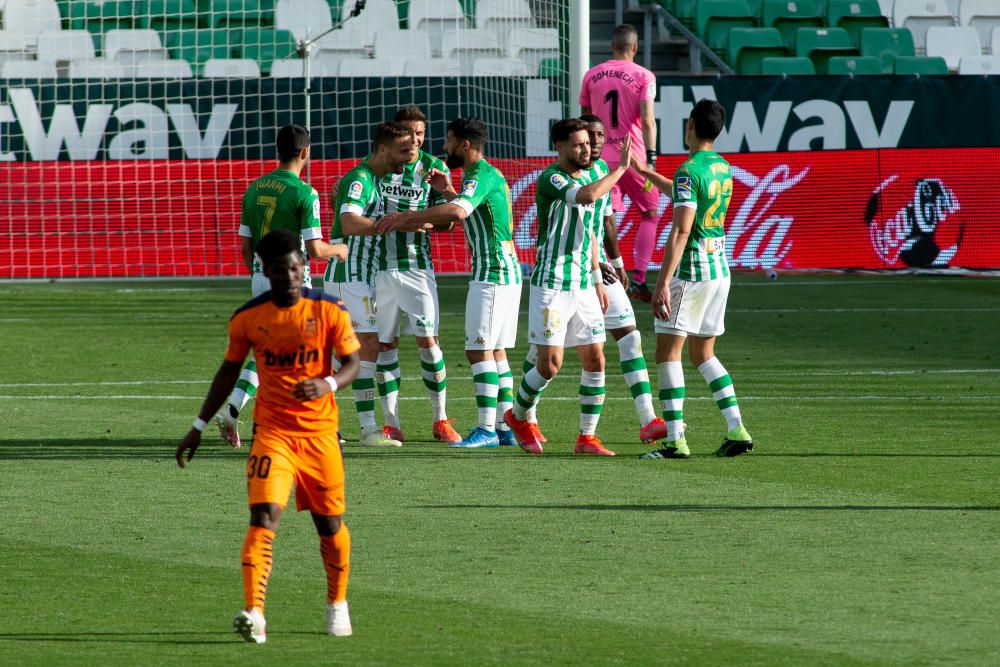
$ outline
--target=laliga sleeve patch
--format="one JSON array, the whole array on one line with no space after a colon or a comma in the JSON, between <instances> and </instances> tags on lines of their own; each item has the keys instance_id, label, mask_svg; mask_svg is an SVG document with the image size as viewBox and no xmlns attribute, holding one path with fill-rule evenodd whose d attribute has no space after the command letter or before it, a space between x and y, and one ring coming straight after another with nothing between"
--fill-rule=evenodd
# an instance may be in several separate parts
<instances>
[{"instance_id":1,"label":"laliga sleeve patch","mask_svg":"<svg viewBox=\"0 0 1000 667\"><path fill-rule=\"evenodd\" d=\"M648 99L655 99L656 95L656 85L655 81L651 81L647 87L647 93L646 95Z\"/></svg>"},{"instance_id":2,"label":"laliga sleeve patch","mask_svg":"<svg viewBox=\"0 0 1000 667\"><path fill-rule=\"evenodd\" d=\"M478 181L470 179L463 182L461 196L466 197L472 197L476 191L478 185Z\"/></svg>"},{"instance_id":3,"label":"laliga sleeve patch","mask_svg":"<svg viewBox=\"0 0 1000 667\"><path fill-rule=\"evenodd\" d=\"M320 220L320 203L318 198L314 199L312 208L313 216L316 220Z\"/></svg>"},{"instance_id":4,"label":"laliga sleeve patch","mask_svg":"<svg viewBox=\"0 0 1000 667\"><path fill-rule=\"evenodd\" d=\"M550 182L553 186L559 190L562 190L569 186L568 180L562 175L558 173L554 173L550 178Z\"/></svg>"},{"instance_id":5,"label":"laliga sleeve patch","mask_svg":"<svg viewBox=\"0 0 1000 667\"><path fill-rule=\"evenodd\" d=\"M352 199L361 199L363 192L363 184L359 181L354 181L350 186L348 192L348 197Z\"/></svg>"},{"instance_id":6,"label":"laliga sleeve patch","mask_svg":"<svg viewBox=\"0 0 1000 667\"><path fill-rule=\"evenodd\" d=\"M677 199L681 200L690 199L692 198L692 191L691 189L692 185L691 178L687 176L678 176L675 181L677 193Z\"/></svg>"}]
</instances>

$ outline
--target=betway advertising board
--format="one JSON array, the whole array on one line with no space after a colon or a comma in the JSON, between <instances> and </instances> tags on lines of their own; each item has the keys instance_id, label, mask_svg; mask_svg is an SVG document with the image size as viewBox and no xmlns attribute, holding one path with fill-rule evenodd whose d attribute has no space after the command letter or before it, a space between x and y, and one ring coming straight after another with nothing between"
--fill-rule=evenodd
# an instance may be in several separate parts
<instances>
[{"instance_id":1,"label":"betway advertising board","mask_svg":"<svg viewBox=\"0 0 1000 667\"><path fill-rule=\"evenodd\" d=\"M726 218L726 251L731 266L738 270L889 269L965 267L1000 268L1000 199L994 196L994 165L1000 163L1000 149L878 149L874 150L739 154L731 155L735 188ZM242 275L237 234L240 198L248 181L273 168L272 162L236 160L173 160L120 163L111 171L107 162L56 162L23 164L17 178L0 182L0 272L0 278L191 276ZM515 245L523 263L534 263L538 224L534 198L537 178L550 160L538 158L495 161L511 185ZM433 235L434 266L441 273L463 273L469 270L468 250L460 230ZM333 219L326 196L342 175L356 164L355 160L318 160L313 164L312 183L323 194L322 223L328 229ZM619 221L619 235L626 263L630 268L638 215L631 205ZM669 229L672 208L668 195L661 195L655 262L659 262ZM660 171L670 175L682 159L676 156L661 159ZM19 231L12 232L11 220L16 220Z\"/></svg>"}]
</instances>

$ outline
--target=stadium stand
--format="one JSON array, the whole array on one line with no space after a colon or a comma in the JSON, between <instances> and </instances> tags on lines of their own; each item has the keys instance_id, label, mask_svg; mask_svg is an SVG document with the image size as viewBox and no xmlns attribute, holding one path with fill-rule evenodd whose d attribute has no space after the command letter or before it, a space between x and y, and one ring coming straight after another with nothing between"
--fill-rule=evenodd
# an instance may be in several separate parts
<instances>
[{"instance_id":1,"label":"stadium stand","mask_svg":"<svg viewBox=\"0 0 1000 667\"><path fill-rule=\"evenodd\" d=\"M475 76L502 76L506 77L517 76L529 76L533 73L525 63L496 58L480 58L474 61L471 74Z\"/></svg>"},{"instance_id":2,"label":"stadium stand","mask_svg":"<svg viewBox=\"0 0 1000 667\"><path fill-rule=\"evenodd\" d=\"M146 0L145 17L139 21L139 27L149 28L161 33L169 31L186 30L197 28L198 20L198 12L194 0Z\"/></svg>"},{"instance_id":3,"label":"stadium stand","mask_svg":"<svg viewBox=\"0 0 1000 667\"><path fill-rule=\"evenodd\" d=\"M198 23L203 28L235 28L258 27L273 27L275 19L275 9L273 0L200 0L198 4Z\"/></svg>"},{"instance_id":4,"label":"stadium stand","mask_svg":"<svg viewBox=\"0 0 1000 667\"><path fill-rule=\"evenodd\" d=\"M167 79L190 78L193 76L192 68L185 60L162 60L160 61L147 61L136 63L132 69L132 73L135 78Z\"/></svg>"},{"instance_id":5,"label":"stadium stand","mask_svg":"<svg viewBox=\"0 0 1000 667\"><path fill-rule=\"evenodd\" d=\"M893 73L895 60L900 57L907 56L915 56L915 49L912 35L908 29L888 28L868 28L862 31L860 43L861 55L879 58L882 65L882 72L888 74Z\"/></svg>"},{"instance_id":6,"label":"stadium stand","mask_svg":"<svg viewBox=\"0 0 1000 667\"><path fill-rule=\"evenodd\" d=\"M103 59L75 61L70 63L67 76L71 79L120 79L126 77L126 68L121 64Z\"/></svg>"},{"instance_id":7,"label":"stadium stand","mask_svg":"<svg viewBox=\"0 0 1000 667\"><path fill-rule=\"evenodd\" d=\"M813 61L817 74L826 74L829 59L837 56L847 57L860 55L859 51L851 43L850 38L846 30L842 28L800 28L797 33L796 40L796 55L800 57L807 57Z\"/></svg>"},{"instance_id":8,"label":"stadium stand","mask_svg":"<svg viewBox=\"0 0 1000 667\"><path fill-rule=\"evenodd\" d=\"M778 30L782 37L784 45L790 52L794 51L796 34L799 28L817 28L822 27L826 24L821 17L815 2L811 0L798 0L792 3L785 0L763 0L761 8L761 25Z\"/></svg>"},{"instance_id":9,"label":"stadium stand","mask_svg":"<svg viewBox=\"0 0 1000 667\"><path fill-rule=\"evenodd\" d=\"M71 61L84 60L93 60L96 56L94 42L90 32L86 30L60 30L46 32L39 35L37 47L37 60L66 65Z\"/></svg>"},{"instance_id":10,"label":"stadium stand","mask_svg":"<svg viewBox=\"0 0 1000 667\"><path fill-rule=\"evenodd\" d=\"M166 36L166 45L173 59L182 59L187 61L196 73L201 74L204 63L211 59L225 59L230 57L232 48L229 39L229 31L214 29L195 29L188 30L168 32Z\"/></svg>"},{"instance_id":11,"label":"stadium stand","mask_svg":"<svg viewBox=\"0 0 1000 667\"><path fill-rule=\"evenodd\" d=\"M947 27L956 25L955 17L942 0L896 0L893 9L893 25L898 28L907 28L912 32L917 54L922 55L926 52L926 35L928 28L935 26L943 26Z\"/></svg>"},{"instance_id":12,"label":"stadium stand","mask_svg":"<svg viewBox=\"0 0 1000 667\"><path fill-rule=\"evenodd\" d=\"M279 30L285 30L291 33L296 40L306 39L310 37L316 37L333 26L329 4L324 0L277 0L275 7L275 28Z\"/></svg>"},{"instance_id":13,"label":"stadium stand","mask_svg":"<svg viewBox=\"0 0 1000 667\"><path fill-rule=\"evenodd\" d=\"M979 55L975 56L965 56L961 58L958 69L958 74L963 75L996 75L1000 74L1000 56L986 56Z\"/></svg>"},{"instance_id":14,"label":"stadium stand","mask_svg":"<svg viewBox=\"0 0 1000 667\"><path fill-rule=\"evenodd\" d=\"M107 60L114 61L126 67L144 61L169 59L169 53L162 45L159 34L151 29L111 29L104 34L103 47L103 57Z\"/></svg>"},{"instance_id":15,"label":"stadium stand","mask_svg":"<svg viewBox=\"0 0 1000 667\"><path fill-rule=\"evenodd\" d=\"M340 60L339 64L338 77L366 77L370 76L391 77L402 76L404 72L404 64L402 60L389 58L359 59L352 58Z\"/></svg>"},{"instance_id":16,"label":"stadium stand","mask_svg":"<svg viewBox=\"0 0 1000 667\"><path fill-rule=\"evenodd\" d=\"M55 61L19 60L5 61L0 69L0 78L7 79L53 79L57 78L57 70Z\"/></svg>"},{"instance_id":17,"label":"stadium stand","mask_svg":"<svg viewBox=\"0 0 1000 667\"><path fill-rule=\"evenodd\" d=\"M458 0L411 0L409 4L408 17L409 28L425 32L429 40L432 52L436 54L441 54L441 42L443 33L460 29L466 27L466 15Z\"/></svg>"},{"instance_id":18,"label":"stadium stand","mask_svg":"<svg viewBox=\"0 0 1000 667\"><path fill-rule=\"evenodd\" d=\"M457 61L460 72L464 75L473 75L473 64L480 59L501 59L506 55L503 44L499 40L499 36L493 30L476 29L472 30L446 32L442 34L442 58Z\"/></svg>"},{"instance_id":19,"label":"stadium stand","mask_svg":"<svg viewBox=\"0 0 1000 667\"><path fill-rule=\"evenodd\" d=\"M698 33L711 49L720 55L724 60L727 56L729 31L735 28L752 28L757 26L758 20L751 12L747 0L699 0L696 11L696 21Z\"/></svg>"},{"instance_id":20,"label":"stadium stand","mask_svg":"<svg viewBox=\"0 0 1000 667\"><path fill-rule=\"evenodd\" d=\"M771 57L781 58L789 55L781 34L777 28L736 28L730 31L728 50L731 62L739 74L762 74L762 60Z\"/></svg>"},{"instance_id":21,"label":"stadium stand","mask_svg":"<svg viewBox=\"0 0 1000 667\"><path fill-rule=\"evenodd\" d=\"M767 57L762 60L761 65L761 73L767 75L812 75L816 74L816 70L812 60L806 57Z\"/></svg>"},{"instance_id":22,"label":"stadium stand","mask_svg":"<svg viewBox=\"0 0 1000 667\"><path fill-rule=\"evenodd\" d=\"M0 67L4 63L10 61L15 61L30 60L33 56L33 52L29 50L27 41L23 35L8 31L0 31Z\"/></svg>"},{"instance_id":23,"label":"stadium stand","mask_svg":"<svg viewBox=\"0 0 1000 667\"><path fill-rule=\"evenodd\" d=\"M990 42L992 55L1000 55L1000 27L995 27L992 31Z\"/></svg>"},{"instance_id":24,"label":"stadium stand","mask_svg":"<svg viewBox=\"0 0 1000 667\"><path fill-rule=\"evenodd\" d=\"M955 27L933 26L927 30L926 39L926 55L931 56L938 56L944 58L950 71L958 71L960 60L966 56L982 56L982 50L978 31L971 27Z\"/></svg>"},{"instance_id":25,"label":"stadium stand","mask_svg":"<svg viewBox=\"0 0 1000 667\"><path fill-rule=\"evenodd\" d=\"M894 61L894 68L893 73L900 75L949 75L947 64L943 58L937 57L909 56L897 56Z\"/></svg>"},{"instance_id":26,"label":"stadium stand","mask_svg":"<svg viewBox=\"0 0 1000 667\"><path fill-rule=\"evenodd\" d=\"M836 56L829 59L827 65L827 73L831 75L877 75L882 74L882 63L877 57L855 56L848 57L840 56Z\"/></svg>"},{"instance_id":27,"label":"stadium stand","mask_svg":"<svg viewBox=\"0 0 1000 667\"><path fill-rule=\"evenodd\" d=\"M259 67L255 60L243 59L218 58L210 58L202 64L201 76L205 78L259 78L261 75Z\"/></svg>"},{"instance_id":28,"label":"stadium stand","mask_svg":"<svg viewBox=\"0 0 1000 667\"><path fill-rule=\"evenodd\" d=\"M427 33L420 30L389 29L380 31L375 35L374 55L378 58L397 58L403 60L429 60L432 56L430 41Z\"/></svg>"},{"instance_id":29,"label":"stadium stand","mask_svg":"<svg viewBox=\"0 0 1000 667\"><path fill-rule=\"evenodd\" d=\"M231 35L238 36L239 40L239 47L233 51L240 57L253 60L257 62L262 73L266 74L270 72L272 63L289 57L296 53L295 37L289 30L262 28L249 28L241 31L232 31Z\"/></svg>"},{"instance_id":30,"label":"stadium stand","mask_svg":"<svg viewBox=\"0 0 1000 667\"><path fill-rule=\"evenodd\" d=\"M993 34L1000 25L1000 3L995 0L962 0L959 9L959 25L975 28L979 32L981 44L985 47L989 47L991 54L999 55L996 49L992 47L991 39Z\"/></svg>"},{"instance_id":31,"label":"stadium stand","mask_svg":"<svg viewBox=\"0 0 1000 667\"><path fill-rule=\"evenodd\" d=\"M350 3L344 4L340 16L342 21L348 21L343 28L361 33L363 37L363 44L370 47L374 45L374 38L376 33L382 30L395 30L400 28L399 16L396 3L391 0L368 0L365 11L358 16L351 18L350 14L352 7Z\"/></svg>"},{"instance_id":32,"label":"stadium stand","mask_svg":"<svg viewBox=\"0 0 1000 667\"><path fill-rule=\"evenodd\" d=\"M37 46L38 36L44 32L61 30L62 17L58 6L55 0L7 0L3 13L3 26L5 31L21 35L29 47Z\"/></svg>"},{"instance_id":33,"label":"stadium stand","mask_svg":"<svg viewBox=\"0 0 1000 667\"><path fill-rule=\"evenodd\" d=\"M559 59L559 39L558 30L553 28L513 28L507 34L508 55L512 58L526 64L531 71L541 72L542 64L546 59L554 58Z\"/></svg>"},{"instance_id":34,"label":"stadium stand","mask_svg":"<svg viewBox=\"0 0 1000 667\"><path fill-rule=\"evenodd\" d=\"M830 0L828 7L827 20L830 26L839 27L846 30L854 46L859 46L862 31L871 28L885 28L889 26L888 19L882 15L881 10L876 0Z\"/></svg>"}]
</instances>

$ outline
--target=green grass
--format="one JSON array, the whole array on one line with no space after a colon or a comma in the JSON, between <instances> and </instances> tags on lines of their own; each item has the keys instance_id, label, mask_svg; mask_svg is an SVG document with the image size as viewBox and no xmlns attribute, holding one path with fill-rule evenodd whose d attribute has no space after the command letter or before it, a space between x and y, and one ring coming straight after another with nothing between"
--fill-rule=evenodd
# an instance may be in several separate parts
<instances>
[{"instance_id":1,"label":"green grass","mask_svg":"<svg viewBox=\"0 0 1000 667\"><path fill-rule=\"evenodd\" d=\"M0 284L0 460L0 665L292 664L738 664L742 665L993 664L1000 662L996 617L1000 574L1000 450L995 423L1000 397L1000 291L995 280L933 277L785 277L773 283L740 274L730 296L729 330L717 352L730 371L757 449L750 455L730 460L712 458L725 427L697 372L686 363L688 441L694 455L689 461L640 461L635 416L610 345L608 399L598 432L619 457L599 460L572 457L579 364L570 353L539 414L550 443L540 459L515 450L456 452L429 440L430 418L413 345L403 342L403 419L409 442L401 451L347 450L348 522L354 537L350 597L355 636L341 641L322 634L325 588L316 539L308 517L288 511L279 533L268 603L269 644L245 645L228 630L242 599L238 555L246 525L244 452L226 450L212 433L188 470L177 470L172 452L194 416L224 349L226 318L248 297L245 282ZM461 331L465 291L459 279L442 280L443 347L451 376L449 410L464 433L476 415ZM652 366L652 332L648 309L638 308L647 356ZM341 394L347 436L357 429L348 394ZM511 355L519 380L524 344Z\"/></svg>"}]
</instances>

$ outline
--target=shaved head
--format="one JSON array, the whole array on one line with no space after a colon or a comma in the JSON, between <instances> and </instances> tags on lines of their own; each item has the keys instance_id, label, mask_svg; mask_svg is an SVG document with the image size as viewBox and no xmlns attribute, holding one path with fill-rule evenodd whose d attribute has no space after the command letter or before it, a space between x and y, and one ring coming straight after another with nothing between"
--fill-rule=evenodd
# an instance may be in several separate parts
<instances>
[{"instance_id":1,"label":"shaved head","mask_svg":"<svg viewBox=\"0 0 1000 667\"><path fill-rule=\"evenodd\" d=\"M632 47L638 45L638 33L634 26L627 24L623 24L616 27L613 32L611 42L613 51L617 53L622 53L630 51Z\"/></svg>"}]
</instances>

